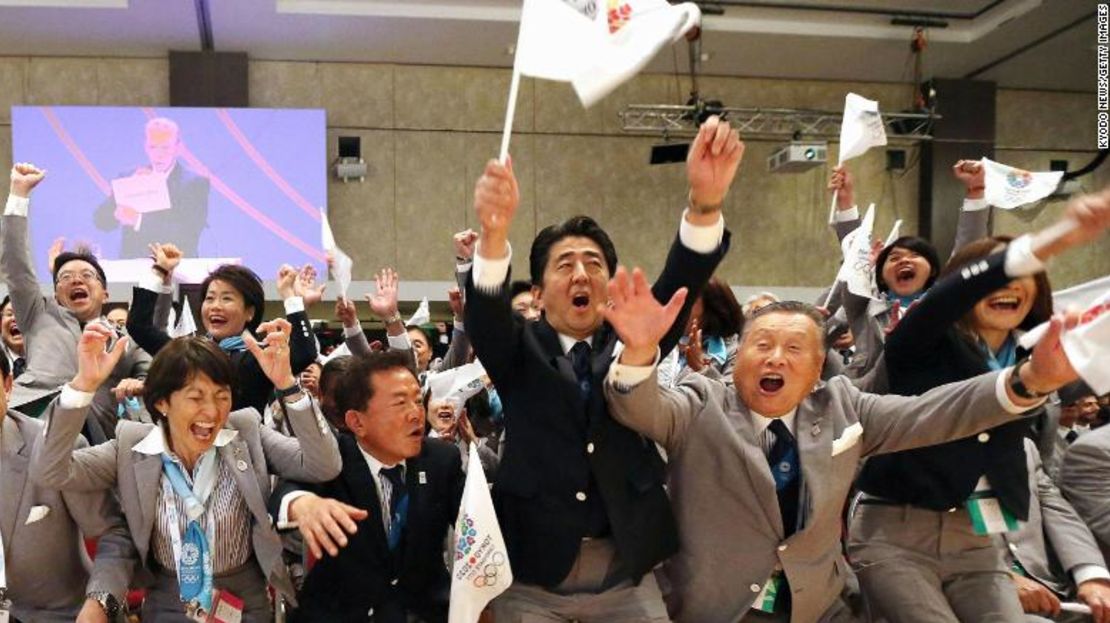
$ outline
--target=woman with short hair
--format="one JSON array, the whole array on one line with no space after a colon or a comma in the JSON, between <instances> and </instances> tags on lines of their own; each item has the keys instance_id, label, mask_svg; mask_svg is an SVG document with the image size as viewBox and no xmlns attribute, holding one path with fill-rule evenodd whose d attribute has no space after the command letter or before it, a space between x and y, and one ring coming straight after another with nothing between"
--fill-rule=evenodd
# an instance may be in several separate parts
<instances>
[{"instance_id":1,"label":"woman with short hair","mask_svg":"<svg viewBox=\"0 0 1110 623\"><path fill-rule=\"evenodd\" d=\"M257 327L267 334L261 344L248 335L243 340L254 361L284 401L297 437L290 437L260 425L261 417L253 407L232 411L236 369L214 341L200 337L179 338L165 343L154 358L142 393L155 424L121 421L116 440L74 452L73 446L92 396L122 354L128 338L123 338L108 352L105 348L111 335L107 328L91 322L85 328L78 347L78 373L48 408L49 428L33 457L29 473L39 486L68 491L116 490L138 557L137 585L149 588L142 612L143 621L188 621L200 610L209 612L222 601L242 603L243 621L261 623L271 619L267 583L292 600L293 590L281 558L282 544L266 513L272 475L309 482L323 482L335 477L342 468L336 441L314 402L298 387L289 364L289 323L279 319Z\"/></svg>"}]
</instances>

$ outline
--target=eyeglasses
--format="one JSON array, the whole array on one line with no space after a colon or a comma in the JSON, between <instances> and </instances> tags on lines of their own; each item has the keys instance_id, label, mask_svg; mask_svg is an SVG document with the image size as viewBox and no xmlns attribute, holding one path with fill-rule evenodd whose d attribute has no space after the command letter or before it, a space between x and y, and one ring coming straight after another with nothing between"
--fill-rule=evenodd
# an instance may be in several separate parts
<instances>
[{"instance_id":1,"label":"eyeglasses","mask_svg":"<svg viewBox=\"0 0 1110 623\"><path fill-rule=\"evenodd\" d=\"M98 273L88 269L80 271L65 271L57 274L57 282L60 284L67 284L75 280L79 279L84 282L99 281Z\"/></svg>"}]
</instances>

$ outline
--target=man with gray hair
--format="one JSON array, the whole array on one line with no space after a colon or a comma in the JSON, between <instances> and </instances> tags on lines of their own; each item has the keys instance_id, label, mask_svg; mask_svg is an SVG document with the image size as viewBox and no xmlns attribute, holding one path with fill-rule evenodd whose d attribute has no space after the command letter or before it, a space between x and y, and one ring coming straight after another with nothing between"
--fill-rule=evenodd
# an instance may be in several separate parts
<instances>
[{"instance_id":1,"label":"man with gray hair","mask_svg":"<svg viewBox=\"0 0 1110 623\"><path fill-rule=\"evenodd\" d=\"M780 301L777 295L767 291L763 291L752 295L747 298L743 306L742 311L745 318L750 318L760 309L766 306Z\"/></svg>"},{"instance_id":2,"label":"man with gray hair","mask_svg":"<svg viewBox=\"0 0 1110 623\"><path fill-rule=\"evenodd\" d=\"M200 235L207 225L208 205L210 186L208 178L187 171L178 161L183 145L177 123L167 118L159 117L146 122L144 149L149 163L117 177L156 176L165 181L170 201L170 209L144 212L133 206L119 204L113 193L95 210L94 221L98 229L105 231L122 229L119 259L139 258L149 256L149 245L153 243L174 243L186 257L199 257L198 247Z\"/></svg>"},{"instance_id":3,"label":"man with gray hair","mask_svg":"<svg viewBox=\"0 0 1110 623\"><path fill-rule=\"evenodd\" d=\"M871 455L934 444L971 435L1019 416L1044 401L1019 397L1009 382L1013 375L1040 390L1052 390L1076 378L1058 341L1065 322L1057 318L1028 363L937 388L918 397L880 396L859 391L843 376L820 382L825 355L823 316L812 306L796 302L773 303L756 312L744 326L731 385L700 375L690 375L674 389L659 386L654 377L661 339L679 312L686 292L679 290L666 306L655 301L641 270L629 275L622 266L615 275L605 316L625 346L618 360L611 366L604 386L612 418L662 445L667 450L669 491L679 527L680 550L663 567L674 590L668 596L668 611L677 623L708 621L853 621L854 617L840 597L844 582L840 516L861 460Z\"/></svg>"}]
</instances>

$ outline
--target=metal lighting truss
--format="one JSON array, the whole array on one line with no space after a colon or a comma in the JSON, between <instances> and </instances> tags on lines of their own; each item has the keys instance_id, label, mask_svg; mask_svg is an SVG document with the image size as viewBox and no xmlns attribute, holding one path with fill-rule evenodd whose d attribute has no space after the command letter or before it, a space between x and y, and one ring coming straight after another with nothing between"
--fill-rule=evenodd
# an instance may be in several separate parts
<instances>
[{"instance_id":1,"label":"metal lighting truss","mask_svg":"<svg viewBox=\"0 0 1110 623\"><path fill-rule=\"evenodd\" d=\"M713 114L720 114L727 119L743 138L811 140L816 139L839 140L842 112L798 109L712 107L688 105L642 105L632 104L619 113L624 132L660 134L664 137L695 135L698 125L697 119ZM881 113L891 142L913 143L932 139L931 132L932 123L941 116L931 113Z\"/></svg>"}]
</instances>

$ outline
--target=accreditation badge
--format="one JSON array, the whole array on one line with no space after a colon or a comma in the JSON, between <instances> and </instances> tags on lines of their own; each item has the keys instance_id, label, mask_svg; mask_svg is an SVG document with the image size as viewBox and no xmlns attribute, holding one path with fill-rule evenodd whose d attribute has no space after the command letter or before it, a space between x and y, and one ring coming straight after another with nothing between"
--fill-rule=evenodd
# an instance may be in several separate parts
<instances>
[{"instance_id":1,"label":"accreditation badge","mask_svg":"<svg viewBox=\"0 0 1110 623\"><path fill-rule=\"evenodd\" d=\"M216 589L213 596L213 610L209 618L207 623L241 623L244 604L243 600L226 590Z\"/></svg>"},{"instance_id":2,"label":"accreditation badge","mask_svg":"<svg viewBox=\"0 0 1110 623\"><path fill-rule=\"evenodd\" d=\"M752 608L759 611L767 613L774 613L776 604L781 587L783 578L780 572L775 572L767 581L753 603Z\"/></svg>"},{"instance_id":3,"label":"accreditation badge","mask_svg":"<svg viewBox=\"0 0 1110 623\"><path fill-rule=\"evenodd\" d=\"M1000 501L991 491L980 491L972 494L965 504L971 518L974 532L981 536L1004 533L1018 529L1018 520Z\"/></svg>"}]
</instances>

